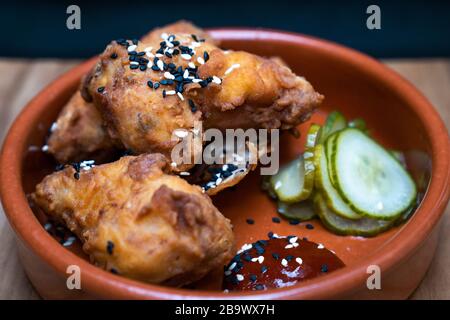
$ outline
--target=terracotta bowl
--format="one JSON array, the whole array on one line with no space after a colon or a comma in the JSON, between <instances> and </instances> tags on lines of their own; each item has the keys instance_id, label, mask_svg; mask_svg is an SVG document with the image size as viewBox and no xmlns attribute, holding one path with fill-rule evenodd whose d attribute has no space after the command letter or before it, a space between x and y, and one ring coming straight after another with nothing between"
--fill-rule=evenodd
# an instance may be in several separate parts
<instances>
[{"instance_id":1,"label":"terracotta bowl","mask_svg":"<svg viewBox=\"0 0 450 320\"><path fill-rule=\"evenodd\" d=\"M10 129L2 150L0 172L0 187L2 202L7 216L16 233L20 257L26 272L37 291L43 298L103 298L160 299L223 298L302 299L368 298L407 298L419 284L431 261L436 247L441 218L449 198L450 174L450 150L447 129L430 103L410 84L394 72L370 57L336 44L292 33L249 29L216 29L211 31L214 37L223 40L223 47L245 50L266 56L278 56L284 59L296 73L304 76L326 97L324 105L311 121L321 123L330 110L341 110L348 118L364 117L372 134L386 146L405 152L408 166L422 191L423 197L414 215L408 222L374 238L347 237L334 235L323 228L319 220L313 221L314 229L307 229L304 223L294 226L284 221L277 225L270 220L276 213L274 204L260 190L260 178L257 172L246 179L235 190L225 192L214 199L215 204L234 224L238 245L266 238L269 230L280 234L295 234L323 244L334 251L346 264L345 268L288 288L265 291L223 294L220 288L220 277L216 271L190 289L177 289L142 283L111 274L90 264L81 251L78 243L68 249L64 247L42 228L42 216L30 207L27 196L44 175L50 172L53 164L51 159L32 146L42 146L49 127L62 107L76 89L80 79L92 66L95 59L82 63L52 83L28 104ZM302 151L303 140L282 136L282 160L287 161ZM78 265L81 269L81 290L68 290L66 286L68 265ZM366 285L368 276L367 267L375 264L381 268L381 290L369 290ZM250 226L244 221L251 216L256 222Z\"/></svg>"}]
</instances>

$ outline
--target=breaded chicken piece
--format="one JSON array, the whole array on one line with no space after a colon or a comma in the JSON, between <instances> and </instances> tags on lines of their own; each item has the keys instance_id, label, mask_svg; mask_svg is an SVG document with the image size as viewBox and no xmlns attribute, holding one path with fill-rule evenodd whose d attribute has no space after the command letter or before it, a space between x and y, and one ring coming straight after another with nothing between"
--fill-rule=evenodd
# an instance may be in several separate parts
<instances>
[{"instance_id":1,"label":"breaded chicken piece","mask_svg":"<svg viewBox=\"0 0 450 320\"><path fill-rule=\"evenodd\" d=\"M222 268L234 254L234 238L230 222L215 208L208 196L204 194L198 186L191 185L177 176L167 174L167 162L162 154L144 154L146 155L124 157L113 163L102 165L86 170L81 170L78 181L74 176L75 170L71 167L47 176L37 187L32 197L37 204L51 217L66 224L83 242L83 249L95 264L107 270L135 279L151 283L179 286L196 281L215 268Z\"/></svg>"},{"instance_id":2,"label":"breaded chicken piece","mask_svg":"<svg viewBox=\"0 0 450 320\"><path fill-rule=\"evenodd\" d=\"M71 162L75 162L92 158L96 159L101 158L106 158L114 149L114 145L108 134L103 128L101 116L93 104L85 101L81 96L80 92L77 91L62 110L57 120L54 125L50 136L47 142L48 147L48 152L52 154L58 162L63 164Z\"/></svg>"},{"instance_id":3,"label":"breaded chicken piece","mask_svg":"<svg viewBox=\"0 0 450 320\"><path fill-rule=\"evenodd\" d=\"M52 131L48 140L49 151L55 158L58 162L63 163L75 162L87 159L105 159L114 152L115 147L122 147L122 143L113 142L103 125L103 122L100 114L91 103L82 99L78 90L60 113L55 125L56 129ZM141 41L146 42L160 42L160 35L165 32L170 34L180 32L187 34L195 34L202 38L214 43L210 36L205 32L188 21L180 20L180 21L158 28L154 29L144 36Z\"/></svg>"},{"instance_id":4,"label":"breaded chicken piece","mask_svg":"<svg viewBox=\"0 0 450 320\"><path fill-rule=\"evenodd\" d=\"M219 77L222 81L220 85L213 83L204 89L198 84L188 84L185 95L193 100L202 112L205 127L211 127L220 129L235 128L262 128L271 129L275 128L290 129L309 119L312 113L322 102L323 96L315 91L311 84L302 77L296 75L278 58L267 59L242 51L225 51L217 49L210 51L210 57L207 63L199 67L198 74L200 78Z\"/></svg>"}]
</instances>

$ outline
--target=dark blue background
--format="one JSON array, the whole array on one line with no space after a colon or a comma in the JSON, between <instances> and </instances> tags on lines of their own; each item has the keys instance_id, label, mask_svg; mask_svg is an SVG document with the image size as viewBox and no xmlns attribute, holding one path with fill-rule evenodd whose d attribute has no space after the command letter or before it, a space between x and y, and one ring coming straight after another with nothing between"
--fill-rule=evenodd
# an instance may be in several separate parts
<instances>
[{"instance_id":1,"label":"dark blue background","mask_svg":"<svg viewBox=\"0 0 450 320\"><path fill-rule=\"evenodd\" d=\"M188 19L203 27L234 26L246 26L272 28L301 32L332 40L379 57L389 57L450 56L450 1L420 1L416 0L404 1L289 1L285 0L259 1L230 0L226 1L182 0L137 0L111 1L10 1L0 5L0 56L29 57L88 57L100 52L110 40L120 37L132 38L141 36L154 26L166 24L182 18ZM382 29L371 31L366 28L366 7L371 4L376 4L381 7L382 19ZM71 4L78 4L81 8L82 29L70 31L66 27L66 7Z\"/></svg>"}]
</instances>

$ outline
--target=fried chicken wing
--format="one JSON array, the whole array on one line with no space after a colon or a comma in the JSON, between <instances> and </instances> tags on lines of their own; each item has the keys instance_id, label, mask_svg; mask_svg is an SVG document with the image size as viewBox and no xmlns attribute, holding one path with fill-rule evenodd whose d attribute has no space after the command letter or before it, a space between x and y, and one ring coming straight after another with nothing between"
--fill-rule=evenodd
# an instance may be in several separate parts
<instances>
[{"instance_id":1,"label":"fried chicken wing","mask_svg":"<svg viewBox=\"0 0 450 320\"><path fill-rule=\"evenodd\" d=\"M223 267L232 256L234 251L234 239L230 223L213 205L209 197L203 193L199 187L191 185L177 176L167 174L168 169L166 158L160 154L144 154L146 155L124 157L113 163L102 165L77 173L74 168L68 166L63 170L47 176L37 187L33 197L34 201L53 218L66 224L83 242L83 249L98 266L131 278L147 282L177 286L188 284L200 278L213 269Z\"/></svg>"},{"instance_id":2,"label":"fried chicken wing","mask_svg":"<svg viewBox=\"0 0 450 320\"><path fill-rule=\"evenodd\" d=\"M275 58L269 59L263 58L256 55L240 51L225 51L217 49L210 51L210 57L207 63L199 67L198 76L203 79L218 77L222 80L220 85L213 83L205 88L198 84L188 84L185 95L193 100L202 112L205 127L212 127L221 129L234 128L262 128L271 129L275 128L290 129L309 119L312 113L322 102L323 96L316 92L310 83L303 78L296 75L279 59Z\"/></svg>"},{"instance_id":3,"label":"fried chicken wing","mask_svg":"<svg viewBox=\"0 0 450 320\"><path fill-rule=\"evenodd\" d=\"M50 135L47 144L49 147L48 152L53 155L58 162L63 163L75 162L85 159L105 159L114 152L114 148L119 148L123 147L122 143L112 140L104 127L101 115L95 108L92 103L84 101L81 97L78 90L62 110L56 122L55 129ZM159 28L154 29L142 37L142 42L148 42L159 43L161 34L166 33L172 34L180 32L186 34L196 34L202 39L206 39L212 43L217 43L206 32L187 21L182 20Z\"/></svg>"},{"instance_id":4,"label":"fried chicken wing","mask_svg":"<svg viewBox=\"0 0 450 320\"><path fill-rule=\"evenodd\" d=\"M100 159L106 158L113 152L114 144L103 127L101 116L93 104L85 101L81 96L80 92L77 91L62 110L57 120L53 126L51 134L47 142L49 154L50 152L59 163L66 163L84 160L89 158Z\"/></svg>"}]
</instances>

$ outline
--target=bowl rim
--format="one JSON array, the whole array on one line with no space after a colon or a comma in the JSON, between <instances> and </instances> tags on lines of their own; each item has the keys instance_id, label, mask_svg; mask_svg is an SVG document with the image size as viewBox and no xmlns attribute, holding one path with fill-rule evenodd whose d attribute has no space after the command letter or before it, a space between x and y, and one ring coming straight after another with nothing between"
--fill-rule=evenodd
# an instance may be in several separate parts
<instances>
[{"instance_id":1,"label":"bowl rim","mask_svg":"<svg viewBox=\"0 0 450 320\"><path fill-rule=\"evenodd\" d=\"M408 258L421 243L426 239L442 216L450 195L450 142L446 127L437 112L424 96L410 83L391 69L365 54L332 42L296 33L268 29L242 28L217 28L208 30L214 38L240 41L265 40L277 43L291 43L298 46L305 46L330 52L338 58L384 82L405 100L407 104L421 120L427 134L426 138L431 142L432 168L431 180L422 202L411 219L402 227L397 236L385 245L385 250L374 253L366 259L355 264L321 277L312 279L292 287L253 292L224 293L216 291L198 291L165 287L141 282L112 274L93 265L63 247L48 234L40 224L29 206L21 183L22 171L21 165L26 146L27 124L30 120L37 119L44 110L50 99L54 99L54 92L74 85L74 78L79 79L94 63L96 57L91 58L68 71L51 83L29 102L16 119L10 128L4 142L0 157L0 195L5 213L17 235L30 249L50 266L63 278L67 276L66 271L67 266L75 264L80 267L82 274L82 288L99 296L108 296L115 299L301 299L333 298L338 293L351 293L367 280L366 269L368 265L378 265L385 274L396 265Z\"/></svg>"}]
</instances>

